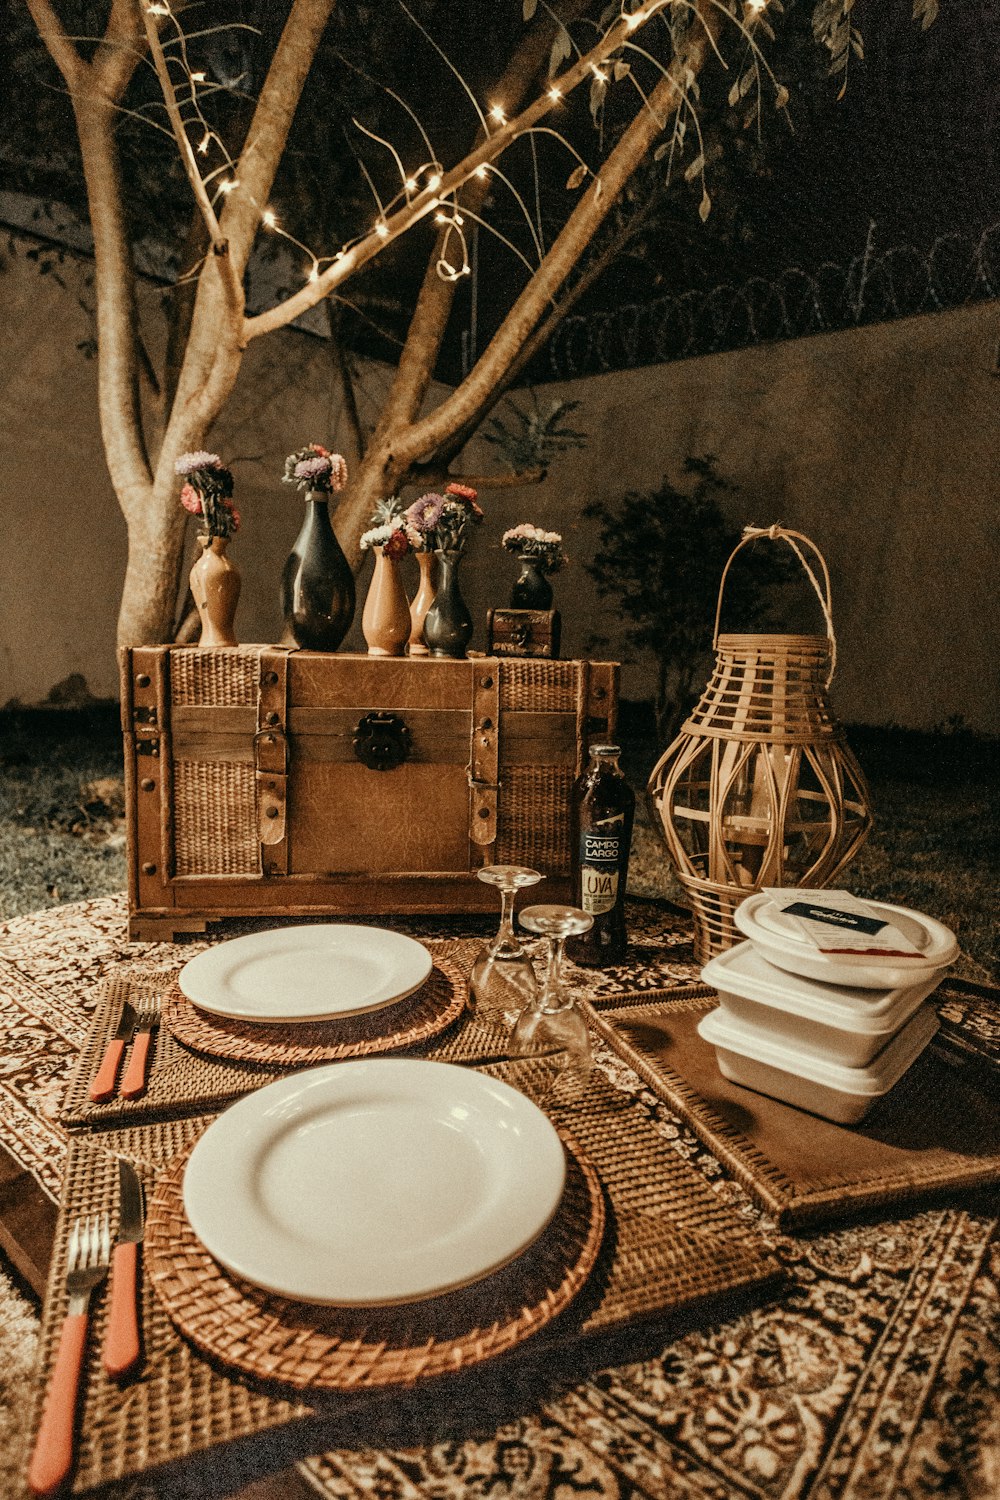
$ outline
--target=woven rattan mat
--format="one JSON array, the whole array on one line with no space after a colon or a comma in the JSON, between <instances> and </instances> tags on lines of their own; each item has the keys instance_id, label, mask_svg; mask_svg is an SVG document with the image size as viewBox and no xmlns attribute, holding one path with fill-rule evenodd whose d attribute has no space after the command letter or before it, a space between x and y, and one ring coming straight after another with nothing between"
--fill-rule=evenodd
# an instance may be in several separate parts
<instances>
[{"instance_id":1,"label":"woven rattan mat","mask_svg":"<svg viewBox=\"0 0 1000 1500\"><path fill-rule=\"evenodd\" d=\"M308 1392L400 1387L458 1372L516 1346L564 1311L582 1288L594 1266L604 1233L605 1207L599 1176L564 1136L567 1152L567 1184L559 1210L539 1240L514 1262L490 1277L485 1297L482 1282L458 1292L406 1305L357 1309L312 1306L267 1293L225 1272L204 1249L185 1217L182 1188L188 1153L182 1153L160 1179L149 1208L146 1242L147 1274L178 1327L204 1354L246 1374Z\"/></svg>"},{"instance_id":2,"label":"woven rattan mat","mask_svg":"<svg viewBox=\"0 0 1000 1500\"><path fill-rule=\"evenodd\" d=\"M877 1207L909 1205L946 1190L970 1189L1000 1182L1000 1113L995 1109L1000 1073L982 1052L974 1058L963 1055L952 1041L962 1032L952 1019L945 1026L946 1047L932 1043L891 1092L878 1102L859 1125L846 1128L727 1081L719 1072L713 1048L696 1034L698 1022L718 1004L715 992L702 985L678 991L624 995L592 1012L592 1023L613 1048L681 1117L786 1230L845 1220ZM976 1006L997 1010L992 997L964 995L965 1026L974 1031ZM933 998L944 1012L951 1006L951 990L946 984Z\"/></svg>"},{"instance_id":3,"label":"woven rattan mat","mask_svg":"<svg viewBox=\"0 0 1000 1500\"><path fill-rule=\"evenodd\" d=\"M495 1382L507 1395L530 1378L545 1383L554 1358L598 1360L603 1345L592 1340L642 1319L664 1317L717 1296L762 1291L778 1284L780 1272L760 1241L657 1132L638 1103L615 1091L596 1074L583 1102L551 1105L552 1118L597 1168L606 1194L608 1224L596 1266L582 1294L517 1352L504 1356ZM102 1373L99 1354L106 1318L106 1295L95 1298L73 1488L76 1493L181 1460L235 1464L246 1442L255 1465L263 1452L275 1466L338 1441L349 1446L364 1445L388 1409L378 1392L330 1395L307 1404L284 1387L248 1379L202 1356L180 1333L143 1276L144 1364L136 1380L122 1391ZM207 1120L190 1118L75 1137L71 1145L58 1236L43 1321L40 1370L33 1421L37 1419L66 1303L63 1283L68 1225L77 1214L107 1208L115 1215L115 1152L128 1156L141 1171L150 1197L170 1163L197 1137ZM487 1069L530 1092L538 1090L544 1074L536 1064L507 1064ZM470 1393L471 1370L450 1398L459 1409ZM484 1420L472 1401L469 1422Z\"/></svg>"},{"instance_id":4,"label":"woven rattan mat","mask_svg":"<svg viewBox=\"0 0 1000 1500\"><path fill-rule=\"evenodd\" d=\"M162 997L176 979L176 972L153 972L128 964L104 980L92 1028L75 1067L59 1118L67 1126L111 1126L217 1109L281 1075L281 1068L206 1056L185 1046L163 1025L154 1034L146 1093L131 1102L117 1096L104 1103L93 1103L88 1091L119 1017L122 1002L150 996ZM421 1044L396 1043L393 1050L402 1049L442 1061L477 1062L505 1056L508 1030L494 1018L462 1014ZM464 974L473 945L463 941L428 942L436 964L445 967L464 998ZM454 1005L456 991L449 989L449 1008Z\"/></svg>"},{"instance_id":5,"label":"woven rattan mat","mask_svg":"<svg viewBox=\"0 0 1000 1500\"><path fill-rule=\"evenodd\" d=\"M395 1051L425 1043L448 1028L466 1008L467 978L457 964L438 956L426 982L416 992L390 1006L369 1013L316 1023L257 1024L208 1014L198 1009L174 983L164 992L163 1026L187 1047L213 1057L275 1068L295 1068Z\"/></svg>"}]
</instances>

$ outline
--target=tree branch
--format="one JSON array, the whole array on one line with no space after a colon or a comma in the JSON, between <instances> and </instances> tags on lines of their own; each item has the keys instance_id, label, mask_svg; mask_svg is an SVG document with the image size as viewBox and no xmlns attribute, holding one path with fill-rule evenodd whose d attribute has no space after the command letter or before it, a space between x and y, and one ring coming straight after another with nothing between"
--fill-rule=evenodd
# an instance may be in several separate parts
<instances>
[{"instance_id":1,"label":"tree branch","mask_svg":"<svg viewBox=\"0 0 1000 1500\"><path fill-rule=\"evenodd\" d=\"M172 81L154 20L145 4L140 4L146 36L163 97L168 117L178 148L184 170L192 189L197 205L206 225L214 254L228 258L228 249L220 225L209 197L186 132Z\"/></svg>"},{"instance_id":2,"label":"tree branch","mask_svg":"<svg viewBox=\"0 0 1000 1500\"><path fill-rule=\"evenodd\" d=\"M496 490L537 484L544 481L548 471L546 466L538 465L524 470L482 475L449 472L446 466L436 463L415 466L407 480L431 489L449 482L456 482L482 490Z\"/></svg>"},{"instance_id":3,"label":"tree branch","mask_svg":"<svg viewBox=\"0 0 1000 1500\"><path fill-rule=\"evenodd\" d=\"M353 451L348 460L349 468L353 468L362 460L366 446L365 435L357 403L353 377L341 334L338 304L328 298L326 305L329 342L336 376L340 387L344 412L353 446Z\"/></svg>"},{"instance_id":4,"label":"tree branch","mask_svg":"<svg viewBox=\"0 0 1000 1500\"><path fill-rule=\"evenodd\" d=\"M379 435L400 423L414 421L419 414L434 371L458 283L444 278L436 270L444 251L445 233L438 234L425 274L399 363L379 419ZM534 80L548 59L555 28L553 24L528 29L490 94L508 111L520 108ZM458 201L459 209L479 215L492 186L486 174L466 183ZM573 0L562 8L560 19L564 23L582 10L587 0ZM486 138L480 131L474 144L482 143Z\"/></svg>"},{"instance_id":5,"label":"tree branch","mask_svg":"<svg viewBox=\"0 0 1000 1500\"><path fill-rule=\"evenodd\" d=\"M243 334L245 342L287 324L318 303L392 243L464 187L480 167L495 161L511 144L546 115L593 72L637 28L622 17L615 21L598 43L555 81L556 100L545 92L514 119L498 126L454 167L445 172L436 187L425 186L395 212L386 216L375 229L334 260L333 264L291 296L261 314L245 319ZM659 117L653 101L674 95L664 82L650 96L650 108L644 108L634 125L643 124L648 135L647 143L662 129L666 119ZM589 192L603 182L608 165L603 166ZM704 42L695 43L690 52L704 54ZM672 103L671 110L677 107L679 99Z\"/></svg>"},{"instance_id":6,"label":"tree branch","mask_svg":"<svg viewBox=\"0 0 1000 1500\"><path fill-rule=\"evenodd\" d=\"M49 0L27 0L27 6L42 40L71 91L76 88L89 71L88 66L81 57L67 35Z\"/></svg>"},{"instance_id":7,"label":"tree branch","mask_svg":"<svg viewBox=\"0 0 1000 1500\"><path fill-rule=\"evenodd\" d=\"M237 275L242 277L278 169L301 94L323 32L337 0L294 0L258 100L237 168L237 176L242 190L229 195L222 217L222 226L230 241L232 261Z\"/></svg>"},{"instance_id":8,"label":"tree branch","mask_svg":"<svg viewBox=\"0 0 1000 1500\"><path fill-rule=\"evenodd\" d=\"M82 61L59 22L49 0L28 0L30 12L54 60L68 83L79 136L94 245L100 419L106 456L114 488L127 518L148 495L151 473L143 431L139 389L135 279L122 197L115 133L115 100L103 91L101 72ZM115 0L107 32L98 47L113 46L124 20L123 4ZM133 69L139 54L131 58Z\"/></svg>"},{"instance_id":9,"label":"tree branch","mask_svg":"<svg viewBox=\"0 0 1000 1500\"><path fill-rule=\"evenodd\" d=\"M651 109L641 111L633 120L606 161L599 177L586 191L536 273L520 295L467 379L428 416L407 428L393 448L394 461L405 464L430 453L456 429L467 422L487 404L493 387L505 378L518 353L614 203L665 122L682 102L687 69L696 74L703 64L710 39L702 33L694 38L684 59L674 59L667 76L650 94ZM714 33L713 20L708 20L705 28Z\"/></svg>"}]
</instances>

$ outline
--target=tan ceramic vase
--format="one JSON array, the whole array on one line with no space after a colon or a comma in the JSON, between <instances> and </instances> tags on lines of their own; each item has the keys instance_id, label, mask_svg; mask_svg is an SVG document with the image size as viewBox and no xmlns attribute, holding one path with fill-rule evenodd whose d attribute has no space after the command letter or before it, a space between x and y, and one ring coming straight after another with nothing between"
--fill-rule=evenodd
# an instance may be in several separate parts
<instances>
[{"instance_id":1,"label":"tan ceramic vase","mask_svg":"<svg viewBox=\"0 0 1000 1500\"><path fill-rule=\"evenodd\" d=\"M193 566L190 575L191 592L201 620L200 647L208 649L238 645L233 627L235 614L241 590L241 576L239 571L226 555L228 538L199 536L198 540L203 552Z\"/></svg>"},{"instance_id":2,"label":"tan ceramic vase","mask_svg":"<svg viewBox=\"0 0 1000 1500\"><path fill-rule=\"evenodd\" d=\"M362 632L368 646L368 654L379 656L402 656L411 628L411 622L409 602L399 573L396 559L385 556L383 547L374 547L374 570L362 616Z\"/></svg>"},{"instance_id":3,"label":"tan ceramic vase","mask_svg":"<svg viewBox=\"0 0 1000 1500\"><path fill-rule=\"evenodd\" d=\"M435 585L434 581L435 559L433 552L419 552L416 554L420 575L418 590L410 606L410 616L411 626L408 643L408 655L413 656L429 656L429 650L424 640L423 629L426 616L435 596Z\"/></svg>"}]
</instances>

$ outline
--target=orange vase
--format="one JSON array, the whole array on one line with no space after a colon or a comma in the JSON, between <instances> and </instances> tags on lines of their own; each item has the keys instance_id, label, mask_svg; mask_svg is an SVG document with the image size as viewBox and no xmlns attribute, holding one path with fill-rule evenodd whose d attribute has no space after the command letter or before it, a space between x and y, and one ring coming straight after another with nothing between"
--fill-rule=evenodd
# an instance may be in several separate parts
<instances>
[{"instance_id":1,"label":"orange vase","mask_svg":"<svg viewBox=\"0 0 1000 1500\"><path fill-rule=\"evenodd\" d=\"M374 570L362 616L362 633L368 645L368 654L379 656L402 656L411 628L410 606L399 573L396 559L386 556L382 547L374 547Z\"/></svg>"},{"instance_id":2,"label":"orange vase","mask_svg":"<svg viewBox=\"0 0 1000 1500\"><path fill-rule=\"evenodd\" d=\"M423 636L424 621L435 597L435 587L434 576L435 558L433 552L420 552L416 554L420 575L418 590L410 606L410 614L411 626L407 649L410 656L428 656L429 650Z\"/></svg>"},{"instance_id":3,"label":"orange vase","mask_svg":"<svg viewBox=\"0 0 1000 1500\"><path fill-rule=\"evenodd\" d=\"M238 642L234 633L234 619L241 589L241 576L239 571L226 555L229 539L220 537L199 536L198 541L203 551L191 569L190 578L191 592L201 620L200 646L207 649L236 646Z\"/></svg>"}]
</instances>

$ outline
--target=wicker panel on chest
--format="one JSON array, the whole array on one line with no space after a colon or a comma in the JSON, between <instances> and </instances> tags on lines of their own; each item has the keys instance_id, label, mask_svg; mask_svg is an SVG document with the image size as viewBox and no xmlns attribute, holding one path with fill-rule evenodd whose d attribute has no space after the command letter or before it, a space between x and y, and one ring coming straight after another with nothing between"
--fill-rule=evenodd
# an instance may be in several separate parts
<instances>
[{"instance_id":1,"label":"wicker panel on chest","mask_svg":"<svg viewBox=\"0 0 1000 1500\"><path fill-rule=\"evenodd\" d=\"M493 910L493 893L475 878L480 866L515 861L543 871L550 901L569 896L571 790L591 739L612 735L617 712L617 665L576 661L400 659L289 651L280 647L248 646L220 651L165 647L128 649L122 656L122 709L126 759L131 936L152 939L198 929L223 916Z\"/></svg>"}]
</instances>

